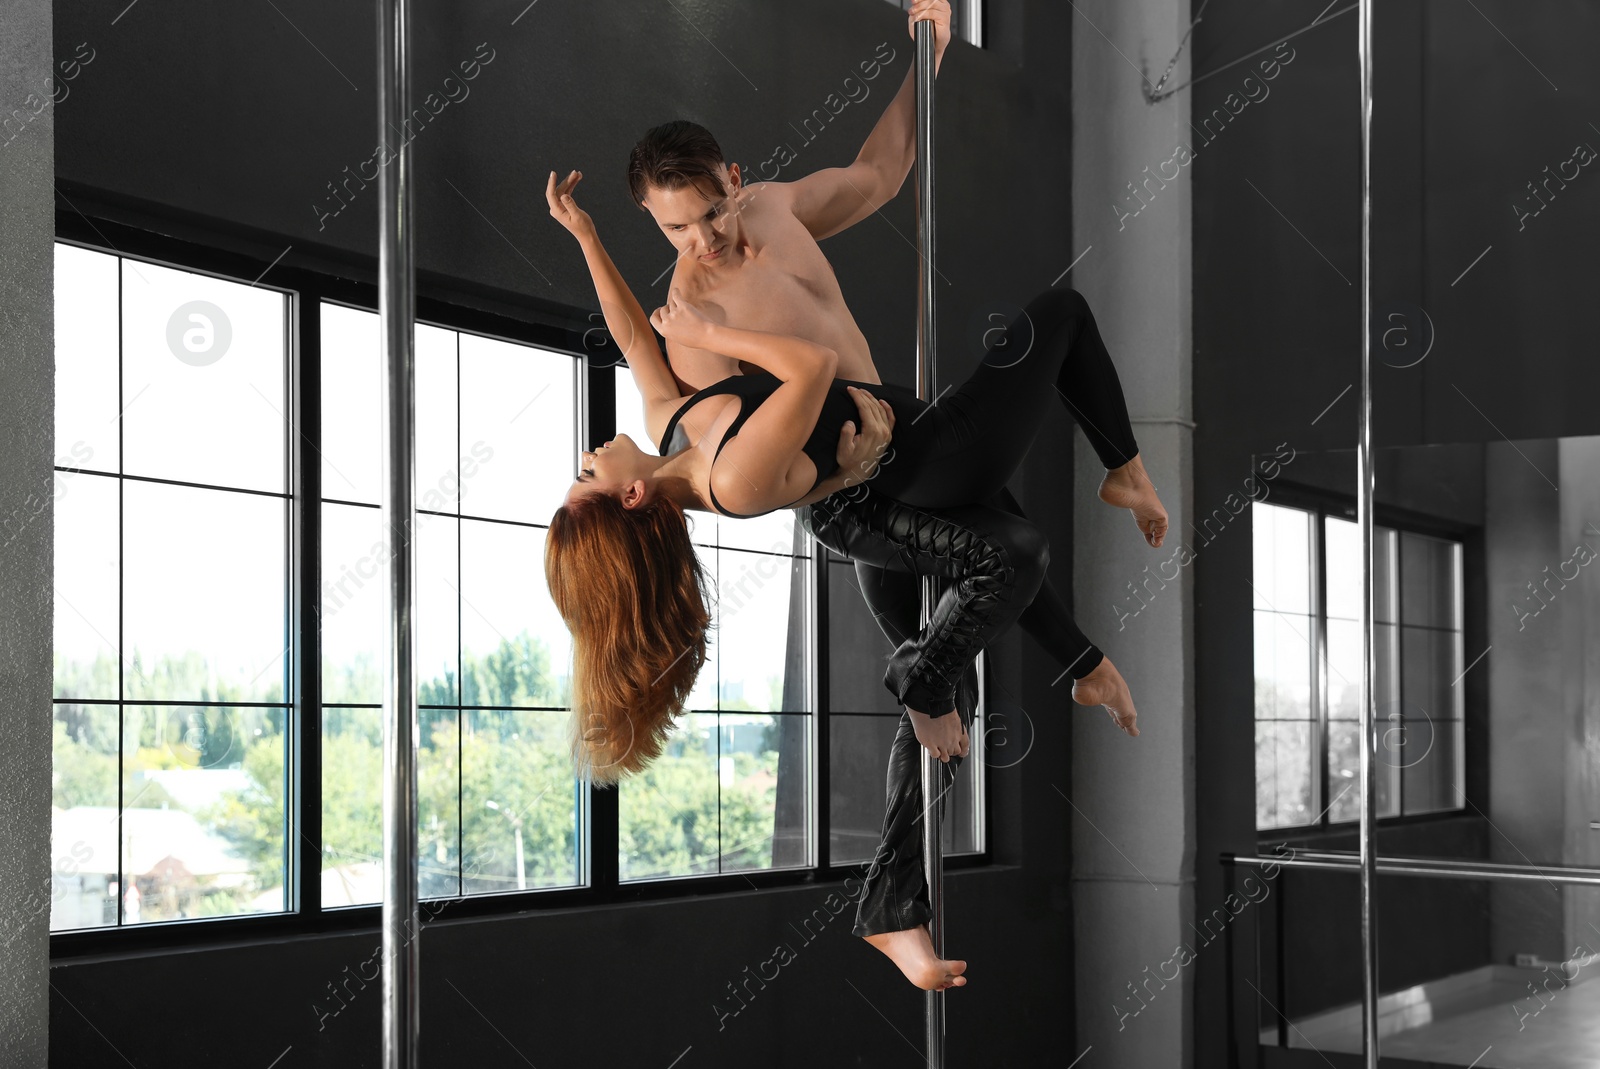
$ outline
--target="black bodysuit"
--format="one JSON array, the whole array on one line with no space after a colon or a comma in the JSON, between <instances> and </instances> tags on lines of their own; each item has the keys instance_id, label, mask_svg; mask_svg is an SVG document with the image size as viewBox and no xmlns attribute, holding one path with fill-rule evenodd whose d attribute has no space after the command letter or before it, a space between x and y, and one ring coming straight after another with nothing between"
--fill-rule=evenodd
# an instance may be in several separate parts
<instances>
[{"instance_id":1,"label":"black bodysuit","mask_svg":"<svg viewBox=\"0 0 1600 1069\"><path fill-rule=\"evenodd\" d=\"M846 421L859 421L859 409L845 387L858 386L891 402L897 414L926 406L911 392L895 386L836 378L824 399L820 416L801 450L816 464L817 476L810 490L837 471L838 435ZM766 370L725 378L689 396L672 417L658 446L661 455L666 456L688 447L688 436L678 425L682 414L705 397L730 393L741 397L740 410L718 445L716 455L739 431L744 423L783 382ZM729 511L717 502L713 491L710 496L713 507L721 514L736 518L753 518L761 514L741 514Z\"/></svg>"}]
</instances>

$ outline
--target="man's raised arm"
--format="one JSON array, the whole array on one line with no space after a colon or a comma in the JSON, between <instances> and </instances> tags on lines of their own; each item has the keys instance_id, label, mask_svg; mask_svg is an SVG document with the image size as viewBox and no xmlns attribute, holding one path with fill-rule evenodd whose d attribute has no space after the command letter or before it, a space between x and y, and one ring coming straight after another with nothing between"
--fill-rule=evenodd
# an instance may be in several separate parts
<instances>
[{"instance_id":1,"label":"man's raised arm","mask_svg":"<svg viewBox=\"0 0 1600 1069\"><path fill-rule=\"evenodd\" d=\"M914 63L901 87L870 133L854 162L847 167L822 169L789 183L770 183L788 195L791 211L817 240L836 234L868 216L897 195L915 161ZM935 27L935 74L950 39L951 8L948 0L916 0L907 17L913 37L917 20L932 19Z\"/></svg>"}]
</instances>

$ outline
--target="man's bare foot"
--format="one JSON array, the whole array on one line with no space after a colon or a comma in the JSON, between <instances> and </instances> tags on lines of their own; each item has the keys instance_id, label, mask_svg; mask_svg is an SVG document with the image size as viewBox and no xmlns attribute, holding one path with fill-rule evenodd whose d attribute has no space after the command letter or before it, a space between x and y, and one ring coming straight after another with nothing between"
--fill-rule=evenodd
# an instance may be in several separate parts
<instances>
[{"instance_id":1,"label":"man's bare foot","mask_svg":"<svg viewBox=\"0 0 1600 1069\"><path fill-rule=\"evenodd\" d=\"M950 987L966 985L966 961L940 959L934 953L928 927L924 924L916 928L864 936L865 940L888 956L914 985L924 990L943 990Z\"/></svg>"},{"instance_id":2,"label":"man's bare foot","mask_svg":"<svg viewBox=\"0 0 1600 1069\"><path fill-rule=\"evenodd\" d=\"M1074 683L1072 693L1073 701L1085 705L1104 705L1115 724L1133 738L1139 735L1136 723L1137 713L1127 683L1108 657L1103 657L1099 665L1087 675Z\"/></svg>"},{"instance_id":3,"label":"man's bare foot","mask_svg":"<svg viewBox=\"0 0 1600 1069\"><path fill-rule=\"evenodd\" d=\"M1139 529L1151 546L1157 549L1161 546L1168 528L1168 517L1146 472L1139 454L1121 467L1108 470L1099 488L1098 495L1103 501L1115 507L1131 509Z\"/></svg>"}]
</instances>

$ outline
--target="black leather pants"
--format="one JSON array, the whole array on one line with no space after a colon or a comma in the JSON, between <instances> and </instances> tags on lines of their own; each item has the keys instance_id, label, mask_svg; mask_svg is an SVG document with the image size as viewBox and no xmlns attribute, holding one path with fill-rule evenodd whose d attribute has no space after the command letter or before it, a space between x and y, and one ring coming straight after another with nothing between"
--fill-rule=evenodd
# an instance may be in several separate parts
<instances>
[{"instance_id":1,"label":"black leather pants","mask_svg":"<svg viewBox=\"0 0 1600 1069\"><path fill-rule=\"evenodd\" d=\"M886 670L885 685L903 703L935 716L955 709L970 730L978 695L975 659L978 651L1016 621L1075 677L1087 675L1104 656L1083 635L1043 576L1049 560L1049 543L1005 490L985 504L935 510L918 508L872 494L837 494L800 511L801 524L825 546L855 561L861 592L886 636L897 647ZM921 846L923 806L920 772L921 747L908 716L901 716L886 775L886 807L880 851L866 876L853 933L859 936L913 928L929 919ZM927 630L920 629L920 575L935 575L948 580ZM942 797L954 783L961 758L941 763Z\"/></svg>"}]
</instances>

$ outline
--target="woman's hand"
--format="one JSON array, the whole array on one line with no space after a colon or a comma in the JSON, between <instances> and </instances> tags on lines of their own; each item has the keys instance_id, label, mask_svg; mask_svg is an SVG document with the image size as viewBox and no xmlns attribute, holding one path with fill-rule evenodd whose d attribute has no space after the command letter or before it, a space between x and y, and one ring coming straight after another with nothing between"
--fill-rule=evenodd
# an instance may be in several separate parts
<instances>
[{"instance_id":1,"label":"woman's hand","mask_svg":"<svg viewBox=\"0 0 1600 1069\"><path fill-rule=\"evenodd\" d=\"M836 458L845 488L870 480L874 476L891 439L895 420L894 411L887 401L875 398L870 392L850 385L847 389L855 401L861 418L859 434L853 422L848 421L842 426Z\"/></svg>"},{"instance_id":2,"label":"woman's hand","mask_svg":"<svg viewBox=\"0 0 1600 1069\"><path fill-rule=\"evenodd\" d=\"M547 184L547 198L552 216L581 241L596 237L596 231L590 216L577 205L572 194L582 177L581 172L574 170L558 186L555 171L550 172Z\"/></svg>"},{"instance_id":3,"label":"woman's hand","mask_svg":"<svg viewBox=\"0 0 1600 1069\"><path fill-rule=\"evenodd\" d=\"M936 718L907 707L918 741L941 761L947 763L952 756L966 757L970 750L970 738L958 712L953 710Z\"/></svg>"},{"instance_id":4,"label":"woman's hand","mask_svg":"<svg viewBox=\"0 0 1600 1069\"><path fill-rule=\"evenodd\" d=\"M665 305L655 310L650 317L651 324L663 337L693 348L707 349L714 325L710 320L676 290L671 290Z\"/></svg>"}]
</instances>

